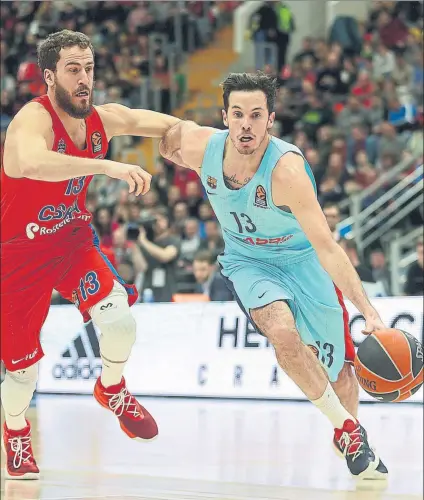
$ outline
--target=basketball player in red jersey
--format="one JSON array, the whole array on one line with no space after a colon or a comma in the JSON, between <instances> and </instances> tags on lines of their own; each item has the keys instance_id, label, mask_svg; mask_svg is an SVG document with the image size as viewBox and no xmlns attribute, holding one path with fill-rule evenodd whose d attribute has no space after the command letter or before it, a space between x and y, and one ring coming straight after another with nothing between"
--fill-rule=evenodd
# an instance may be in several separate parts
<instances>
[{"instance_id":1,"label":"basketball player in red jersey","mask_svg":"<svg viewBox=\"0 0 424 500\"><path fill-rule=\"evenodd\" d=\"M99 241L90 223L92 217L85 207L86 192L93 175L100 174L126 181L137 196L149 190L151 176L138 166L105 160L109 140L114 136L125 135L160 137L180 120L169 116L145 110L132 110L117 104L93 107L94 58L92 44L84 34L65 30L49 36L38 48L39 63L48 88L47 94L29 103L20 110L8 128L4 154L4 168L1 173L1 235L2 251L1 282L1 356L7 371L1 389L1 398L5 414L2 444L7 457L6 477L10 479L37 479L40 473L31 448L31 427L25 415L36 387L39 361L43 356L39 335L48 313L52 290L57 289L62 296L72 301L86 319L91 318L101 331L100 346L103 367L101 376L96 382L94 394L97 401L116 415L123 431L132 439L151 440L158 434L156 422L149 413L128 391L122 373L136 337L136 323L129 309L138 296L134 286L126 286L99 248Z\"/></svg>"}]
</instances>

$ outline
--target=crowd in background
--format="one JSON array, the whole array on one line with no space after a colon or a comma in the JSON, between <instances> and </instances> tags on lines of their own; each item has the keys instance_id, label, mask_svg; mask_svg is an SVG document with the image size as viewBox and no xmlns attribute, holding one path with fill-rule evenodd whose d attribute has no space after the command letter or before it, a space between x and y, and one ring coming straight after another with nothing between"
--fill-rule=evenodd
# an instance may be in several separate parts
<instances>
[{"instance_id":1,"label":"crowd in background","mask_svg":"<svg viewBox=\"0 0 424 500\"><path fill-rule=\"evenodd\" d=\"M335 237L345 249L364 283L379 283L379 287L368 287L383 295L391 295L390 276L385 255L379 242L371 247L366 256L360 256L354 241L342 238L335 227L347 213L341 213L339 206L347 198L364 190L399 163L411 159L410 169L382 187L372 196L365 198L362 208L366 208L401 179L422 165L424 144L423 129L424 54L423 49L423 6L421 2L373 1L366 22L342 16L334 21L327 39L303 38L301 50L295 54L289 66L284 64L291 35L297 26L284 2L265 2L253 18L251 36L258 48L263 41L276 46L276 57L272 58L270 49L256 50L256 66L279 78L280 86L276 107L276 126L273 134L291 142L302 150L314 173L320 202ZM405 294L414 295L423 293L422 243L417 243L418 263L409 269L404 287ZM410 213L407 224L410 228L423 226L423 212L422 207Z\"/></svg>"},{"instance_id":2,"label":"crowd in background","mask_svg":"<svg viewBox=\"0 0 424 500\"><path fill-rule=\"evenodd\" d=\"M277 64L265 64L263 71L277 76L280 85L276 107L276 124L271 133L296 144L304 153L315 175L319 199L331 229L344 247L364 282L381 282L383 294L390 295L390 278L384 254L379 247L373 248L367 263L362 262L353 241L341 239L336 227L342 216L338 204L347 197L365 188L403 159L414 158L413 169L423 162L423 25L421 2L374 2L366 22L339 20L334 23L329 39L304 38L301 50L289 61L287 55L292 32L296 29L296 21L282 2L266 2L252 24L252 39L257 43L264 41L275 43L277 48ZM178 293L203 293L213 300L231 300L231 296L221 279L215 265L216 257L224 248L219 226L196 174L158 158L151 191L139 200L129 194L126 184L100 177L91 184L87 202L104 252L127 282L136 283L142 301L170 301ZM177 72L172 83L167 68L167 58L159 46L155 48L155 67L149 69L149 34L159 32L175 38L173 16L182 5L174 2L15 2L1 3L0 35L1 39L1 125L3 145L4 131L14 114L31 98L44 92L45 87L36 64L36 41L59 27L80 30L91 37L96 50L96 78L95 103L118 102L134 107L139 106L140 82L152 73L162 92L162 110L170 113L169 88L173 84L184 90L184 75ZM195 49L205 44L198 21L206 14L213 25L219 9L233 9L240 2L210 2L211 10L205 14L204 2L184 2L183 22L194 26ZM422 242L418 265L408 275L405 294L422 294ZM219 108L201 119L201 124L223 128ZM409 222L416 226L423 225L422 213L418 209ZM197 119L196 112L188 111L186 118Z\"/></svg>"}]
</instances>

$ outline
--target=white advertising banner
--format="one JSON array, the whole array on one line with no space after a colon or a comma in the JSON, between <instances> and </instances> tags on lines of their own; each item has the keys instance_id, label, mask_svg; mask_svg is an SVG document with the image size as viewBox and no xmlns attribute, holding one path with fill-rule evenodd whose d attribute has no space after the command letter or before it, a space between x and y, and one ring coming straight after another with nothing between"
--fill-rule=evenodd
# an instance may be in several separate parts
<instances>
[{"instance_id":1,"label":"white advertising banner","mask_svg":"<svg viewBox=\"0 0 424 500\"><path fill-rule=\"evenodd\" d=\"M278 366L273 349L268 344L266 339L252 330L236 303L185 303L179 304L139 304L132 308L137 324L137 340L125 370L129 388L135 395L276 399L305 399L302 393ZM42 343L45 355L41 362L38 392L92 394L95 380L101 369L97 332L91 323L83 325L81 316L74 306L52 306L42 332ZM423 341L423 305L421 297L394 297L374 299L374 303L387 326L403 329ZM361 332L364 323L363 319L352 305L347 303L354 342L359 345L365 338ZM408 400L417 402L423 399L422 389ZM371 396L361 390L361 400L374 400Z\"/></svg>"}]
</instances>

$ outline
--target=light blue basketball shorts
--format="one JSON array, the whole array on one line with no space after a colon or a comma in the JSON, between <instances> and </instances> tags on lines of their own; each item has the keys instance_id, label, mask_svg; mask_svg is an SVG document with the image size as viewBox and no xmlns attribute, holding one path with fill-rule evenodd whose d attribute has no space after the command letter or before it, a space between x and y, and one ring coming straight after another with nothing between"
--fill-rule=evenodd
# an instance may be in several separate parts
<instances>
[{"instance_id":1,"label":"light blue basketball shorts","mask_svg":"<svg viewBox=\"0 0 424 500\"><path fill-rule=\"evenodd\" d=\"M255 329L261 333L252 320L250 310L281 300L285 301L292 311L298 331L303 342L312 349L327 371L330 381L335 382L345 361L353 362L355 355L354 345L350 334L348 314L344 304L342 295L320 263L315 253L310 254L293 263L283 263L278 259L257 260L233 253L219 256L221 273L239 305Z\"/></svg>"}]
</instances>

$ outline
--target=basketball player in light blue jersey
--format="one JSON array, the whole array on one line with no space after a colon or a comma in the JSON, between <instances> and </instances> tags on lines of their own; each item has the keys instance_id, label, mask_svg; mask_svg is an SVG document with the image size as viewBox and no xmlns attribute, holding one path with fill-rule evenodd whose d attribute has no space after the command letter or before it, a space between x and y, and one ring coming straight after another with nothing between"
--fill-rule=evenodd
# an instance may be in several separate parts
<instances>
[{"instance_id":1,"label":"basketball player in light blue jersey","mask_svg":"<svg viewBox=\"0 0 424 500\"><path fill-rule=\"evenodd\" d=\"M340 289L364 315L366 321L365 334L385 327L366 295L357 274L345 253L334 240L317 199L314 177L300 150L295 146L269 135L275 118L276 80L260 73L254 74L230 74L223 84L223 121L228 130L222 131L183 121L174 126L161 141L160 151L163 156L198 173L221 226L225 243L225 253L219 257L221 271L241 308L258 331L267 337L274 347L279 365L312 402L330 421L334 428L334 445L339 454L345 457L350 472L356 479L383 479L387 477L387 469L369 443L366 432L357 419L359 388L351 366L355 354L348 327L348 320Z\"/></svg>"}]
</instances>

